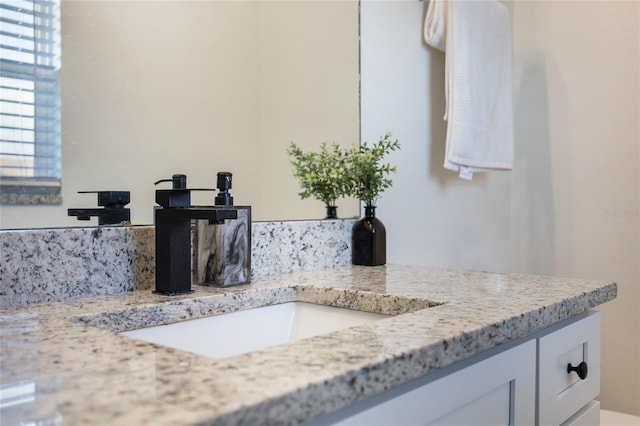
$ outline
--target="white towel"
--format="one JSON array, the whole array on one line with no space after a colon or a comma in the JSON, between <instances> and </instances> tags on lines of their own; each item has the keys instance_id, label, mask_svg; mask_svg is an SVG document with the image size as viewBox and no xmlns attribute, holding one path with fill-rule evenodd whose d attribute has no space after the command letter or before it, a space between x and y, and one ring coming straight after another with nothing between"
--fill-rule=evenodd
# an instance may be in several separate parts
<instances>
[{"instance_id":1,"label":"white towel","mask_svg":"<svg viewBox=\"0 0 640 426\"><path fill-rule=\"evenodd\" d=\"M445 77L447 134L444 167L459 172L461 178L471 180L474 172L496 169L511 169L513 164L512 54L510 21L507 9L495 0L431 0L427 12L424 29L424 37L429 45L446 52L446 70Z\"/></svg>"}]
</instances>

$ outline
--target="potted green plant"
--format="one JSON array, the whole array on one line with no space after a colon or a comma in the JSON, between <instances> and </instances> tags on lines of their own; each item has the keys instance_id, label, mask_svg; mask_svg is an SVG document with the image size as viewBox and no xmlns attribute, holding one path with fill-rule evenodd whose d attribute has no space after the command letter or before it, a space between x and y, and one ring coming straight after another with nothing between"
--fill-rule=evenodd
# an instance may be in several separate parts
<instances>
[{"instance_id":1,"label":"potted green plant","mask_svg":"<svg viewBox=\"0 0 640 426\"><path fill-rule=\"evenodd\" d=\"M365 142L358 147L352 147L349 162L349 170L351 185L350 195L354 196L365 204L365 216L355 224L352 231L352 263L356 265L364 265L371 266L384 265L386 261L386 230L383 224L375 215L376 203L382 193L393 185L389 175L397 171L397 167L383 161L384 157L391 152L401 149L397 139L393 141L391 133L387 133L376 143L370 146Z\"/></svg>"},{"instance_id":2,"label":"potted green plant","mask_svg":"<svg viewBox=\"0 0 640 426\"><path fill-rule=\"evenodd\" d=\"M291 142L287 151L294 169L294 175L298 180L302 190L298 195L303 199L312 197L323 202L327 210L326 220L337 218L337 210L336 203L337 199L348 195L351 188L348 171L348 151L341 149L339 144L323 142L319 152L311 151L305 153L295 142Z\"/></svg>"}]
</instances>

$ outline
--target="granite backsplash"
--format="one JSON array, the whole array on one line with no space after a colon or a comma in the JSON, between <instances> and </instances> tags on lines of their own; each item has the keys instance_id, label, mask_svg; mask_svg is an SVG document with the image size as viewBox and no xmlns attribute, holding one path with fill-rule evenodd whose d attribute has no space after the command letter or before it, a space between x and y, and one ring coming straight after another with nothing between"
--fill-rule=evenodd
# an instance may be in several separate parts
<instances>
[{"instance_id":1,"label":"granite backsplash","mask_svg":"<svg viewBox=\"0 0 640 426\"><path fill-rule=\"evenodd\" d=\"M0 231L0 307L14 306L149 289L154 288L155 272L155 228L151 226L134 226L130 227L86 227ZM351 264L351 229L355 220L321 220L307 221L253 222L252 227L252 276L263 276L300 270L345 266Z\"/></svg>"}]
</instances>

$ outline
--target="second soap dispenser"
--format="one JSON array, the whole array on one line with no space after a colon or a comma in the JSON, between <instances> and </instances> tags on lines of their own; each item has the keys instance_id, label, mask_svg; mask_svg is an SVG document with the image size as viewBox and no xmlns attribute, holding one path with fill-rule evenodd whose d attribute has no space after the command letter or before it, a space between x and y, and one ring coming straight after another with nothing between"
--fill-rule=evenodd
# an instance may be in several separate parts
<instances>
[{"instance_id":1,"label":"second soap dispenser","mask_svg":"<svg viewBox=\"0 0 640 426\"><path fill-rule=\"evenodd\" d=\"M232 197L229 191L232 187L232 174L228 172L218 172L217 177L217 187L219 192L214 201L214 207L237 210L237 220L229 221L219 224L211 224L207 221L199 220L195 222L194 243L194 282L207 285L214 285L223 287L250 283L251 265L251 206L234 206Z\"/></svg>"}]
</instances>

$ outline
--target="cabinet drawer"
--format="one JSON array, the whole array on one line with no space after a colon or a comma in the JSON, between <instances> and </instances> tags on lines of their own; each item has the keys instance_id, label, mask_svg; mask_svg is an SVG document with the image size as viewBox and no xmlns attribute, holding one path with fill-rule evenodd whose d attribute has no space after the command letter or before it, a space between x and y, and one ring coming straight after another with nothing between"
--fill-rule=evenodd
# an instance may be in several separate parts
<instances>
[{"instance_id":1,"label":"cabinet drawer","mask_svg":"<svg viewBox=\"0 0 640 426\"><path fill-rule=\"evenodd\" d=\"M544 426L561 424L599 395L600 387L600 312L590 312L586 317L538 339L538 383L539 387L538 406L538 424ZM568 364L576 366L583 362L587 364L588 370L585 380L580 379L577 373L567 371Z\"/></svg>"}]
</instances>

